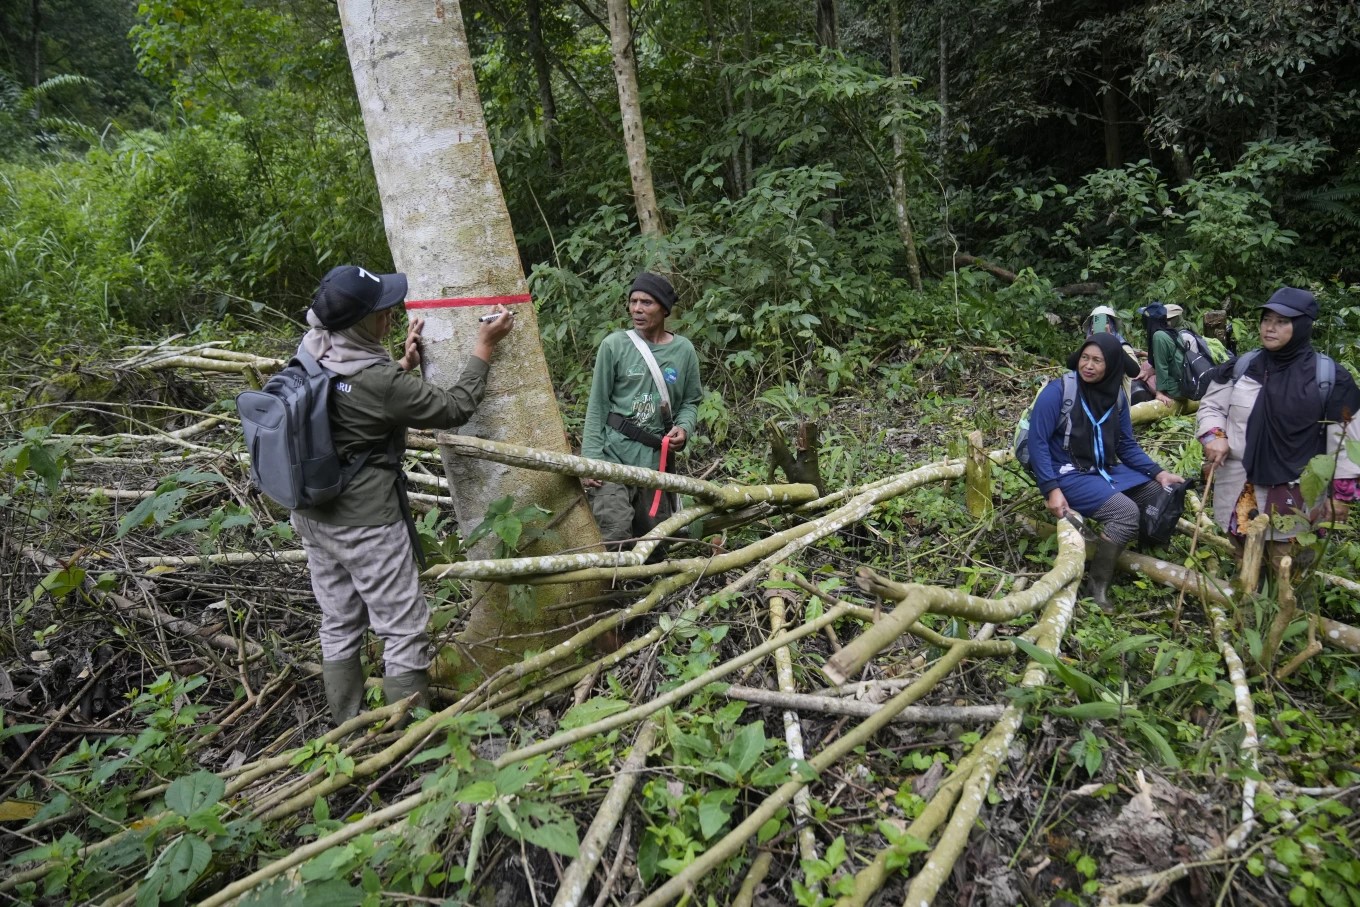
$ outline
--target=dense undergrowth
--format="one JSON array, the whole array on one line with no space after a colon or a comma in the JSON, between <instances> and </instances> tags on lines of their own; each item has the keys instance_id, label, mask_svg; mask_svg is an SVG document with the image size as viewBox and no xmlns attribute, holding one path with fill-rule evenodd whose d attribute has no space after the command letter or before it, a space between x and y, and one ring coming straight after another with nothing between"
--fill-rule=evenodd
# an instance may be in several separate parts
<instances>
[{"instance_id":1,"label":"dense undergrowth","mask_svg":"<svg viewBox=\"0 0 1360 907\"><path fill-rule=\"evenodd\" d=\"M826 593L822 603L779 581L721 600L707 617L690 610L722 585L710 580L628 631L663 630L661 641L570 695L505 712L469 712L367 783L315 800L306 817L262 819L290 787L243 796L227 788L233 766L275 754L314 781L347 774L392 733L326 743L319 685L306 669L318 657L304 568L293 562L147 567L137 557L292 549L284 516L245 496L232 428L196 436L193 449L125 447L107 433L181 427L215 406L169 414L145 385L130 405L71 406L104 421L99 442L88 428L59 437L37 427L4 452L3 540L7 553L4 668L18 695L5 703L6 806L30 822L25 833L2 838L15 872L45 858L63 867L12 891L26 901L136 898L141 904L203 896L268 861L422 790L444 793L413 815L401 842L379 829L305 863L298 878L260 887L250 903L373 901L412 896L478 900L493 890L517 903L548 897L633 737L620 729L512 767L494 768L498 754L606 716L694 677L759 643L765 597L784 593L811 618L834 600L864 601L850 580L857 567L996 597L1049 569L1054 543L1025 531L1021 517L1043 519L1038 494L1013 468L1001 470L996 511L979 523L963 508L961 483L934 484L892 501L788 565ZM1244 768L1232 689L1198 603L1139 577L1120 581L1116 617L1081 604L1049 684L1021 692L1016 659L980 660L932 694L939 704L1025 703L1030 713L942 903L1093 903L1103 885L1120 874L1161 868L1213 846L1235 824L1239 784L1253 774L1267 779L1257 833L1239 856L1193 871L1169 896L1185 905L1211 899L1330 904L1354 889L1359 675L1353 656L1324 650L1284 683L1253 670L1252 689L1262 731L1259 765ZM951 350L908 335L873 353L882 383L845 385L836 396L792 382L721 403L727 437L698 445L693 458L737 483L765 480L764 440L754 428L768 418L820 417L827 485L846 488L939 458L975 427L1001 447L1046 363L1025 353L997 351L1006 338L970 335ZM716 684L663 713L654 764L640 782L630 839L618 844L627 879L644 891L681 870L791 773L777 709L729 701ZM980 739L976 727L947 724L886 730L817 782L804 820L782 810L757 836L782 869L766 894L785 903L829 904L853 871L916 817L943 777ZM1146 432L1148 450L1183 473L1198 466L1190 419L1178 416ZM874 662L865 679L912 678L941 654L930 646L899 644ZM1244 658L1258 659L1275 598L1269 591L1234 614ZM748 855L726 861L697 891L722 903L750 868ZM441 633L456 630L466 590L447 582L432 592ZM833 642L811 639L798 648L798 686L812 689ZM1319 568L1350 576L1360 555L1348 532L1329 543ZM1360 623L1354 598L1305 583L1323 614ZM803 717L808 753L835 741L846 719ZM146 619L155 608L217 635L217 644ZM732 531L723 544L733 550L775 528L758 524ZM773 687L773 668L759 663L734 682ZM820 856L799 862L797 828L811 828ZM1232 571L1203 546L1194 557L1201 570ZM1179 536L1161 556L1184 561L1191 541ZM965 622L931 620L945 637L968 633ZM1284 655L1301 647L1302 620L1289 629ZM223 399L231 386L206 384L199 400ZM917 843L900 839L900 864L910 868ZM80 848L121 833L115 845L82 855ZM153 495L125 501L116 489L156 489ZM435 516L422 523L452 534L460 529ZM851 620L836 626L840 644L857 633ZM234 666L254 643L263 651Z\"/></svg>"},{"instance_id":2,"label":"dense undergrowth","mask_svg":"<svg viewBox=\"0 0 1360 907\"><path fill-rule=\"evenodd\" d=\"M122 367L130 343L219 344L240 352L286 356L318 275L340 262L392 264L335 8L322 4L149 0L136 4L47 0L0 9L0 340L7 380L0 383L0 894L24 903L179 903L201 899L331 834L355 835L252 891L246 903L546 903L633 743L635 727L614 728L528 759L497 762L548 735L595 724L742 654L765 639L771 597L787 597L792 622L815 619L837 600L877 608L852 582L857 567L997 598L1041 577L1056 561L1038 494L1014 468L1001 468L992 514L969 516L960 481L930 483L886 502L784 565L823 594L774 577L731 593L713 576L678 590L621 635L648 645L576 687L449 716L416 746L382 762L401 738L385 712L347 737L324 738L314 606L287 517L248 491L232 416L233 381ZM516 4L463 4L489 130L568 431L579 432L593 349L621 320L625 289L641 267L672 273L683 299L671 324L699 347L707 391L688 467L723 482L765 482L768 421L819 420L827 488L853 488L962 451L969 430L999 449L1093 305L1178 301L1196 319L1222 308L1242 349L1255 345L1255 305L1280 283L1312 287L1321 303L1317 345L1359 367L1360 291L1350 258L1359 238L1353 4L1126 4L1105 13L1014 1L924 8L901 28L909 76L889 77L886 5L839 3L840 43L808 44L810 4L675 2L639 9L637 51L666 236L638 237L619 140L608 42L582 5L535 4L554 67L557 121L549 121ZM1253 762L1236 696L1202 605L1137 574L1121 577L1115 617L1081 604L1044 685L1022 689L1020 654L974 659L932 693L930 707L1021 703L1027 715L939 904L1095 904L1116 878L1197 860L1238 826L1243 785L1259 780L1257 821L1243 847L1190 870L1163 894L1164 903L1359 905L1360 662L1327 648L1281 681L1263 664L1280 591L1268 587L1228 615L1259 718L1260 748ZM724 903L767 851L766 903L828 904L883 849L892 873L881 902L900 902L923 845L904 832L983 736L982 726L949 720L888 727L822 773L804 807L783 808L696 887L694 902ZM790 758L781 709L730 700L716 683L662 712L652 760L597 876L623 901L680 873L779 785L806 772ZM1360 574L1360 548L1350 527L1329 537L1299 587L1305 610L1360 624L1356 595L1317 576ZM865 669L878 695L938 664L949 640L978 632L975 621L928 617L937 641L899 640ZM799 644L793 670L800 691L821 688L826 659L869 626L861 611ZM429 552L457 560L475 530L521 537L520 513L507 501L505 523L462 528L436 508L421 518ZM1153 456L1185 475L1200 465L1189 416L1139 430ZM1208 540L1177 537L1159 557L1225 577L1235 568ZM691 540L676 553L735 551L802 519L782 514L732 529L707 550ZM470 591L464 582L429 588L441 637L459 629ZM900 170L925 280L915 288L890 198ZM835 745L860 719L803 715L807 753ZM764 659L723 680L773 689L777 670ZM401 824L363 824L416 795L428 797ZM1276 665L1304 650L1303 618L1289 625ZM411 469L436 501L438 465L413 456ZM157 563L156 558L243 555L242 562ZM1030 616L996 628L1006 641L1035 623ZM630 584L605 605L628 605L640 592Z\"/></svg>"}]
</instances>

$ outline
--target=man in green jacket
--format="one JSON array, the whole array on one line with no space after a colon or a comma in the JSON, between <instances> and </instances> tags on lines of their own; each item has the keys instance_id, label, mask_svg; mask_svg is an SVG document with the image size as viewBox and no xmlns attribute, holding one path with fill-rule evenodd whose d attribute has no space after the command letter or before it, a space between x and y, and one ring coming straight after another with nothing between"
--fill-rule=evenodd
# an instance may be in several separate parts
<instances>
[{"instance_id":1,"label":"man in green jacket","mask_svg":"<svg viewBox=\"0 0 1360 907\"><path fill-rule=\"evenodd\" d=\"M333 442L343 463L367 452L365 463L337 498L315 508L293 511L292 521L307 554L313 590L320 610L323 680L332 720L338 725L359 712L365 691L360 652L369 625L384 643L384 692L389 703L418 693L417 704L424 705L429 683L428 607L419 587L419 574L406 514L402 466L407 428L451 428L467 422L482 399L494 347L513 327L513 313L499 306L500 317L481 326L473 353L456 384L446 389L427 383L412 372L420 363L420 340L424 320L413 318L404 342L402 358L394 362L386 346L396 306L404 301L408 282L403 274L375 274L351 265L333 268L320 282L306 317L311 328L300 345L334 375L329 413Z\"/></svg>"},{"instance_id":2,"label":"man in green jacket","mask_svg":"<svg viewBox=\"0 0 1360 907\"><path fill-rule=\"evenodd\" d=\"M669 280L645 271L634 280L627 305L633 329L614 332L604 339L597 353L585 422L582 455L593 459L654 469L660 466L662 439L666 439L669 457L683 449L698 426L698 403L702 397L697 355L690 341L665 329L665 322L678 298ZM641 536L673 512L670 495L664 495L654 516L649 514L656 491L584 478L594 516L606 543L616 546ZM650 351L669 400L669 409L640 345Z\"/></svg>"}]
</instances>

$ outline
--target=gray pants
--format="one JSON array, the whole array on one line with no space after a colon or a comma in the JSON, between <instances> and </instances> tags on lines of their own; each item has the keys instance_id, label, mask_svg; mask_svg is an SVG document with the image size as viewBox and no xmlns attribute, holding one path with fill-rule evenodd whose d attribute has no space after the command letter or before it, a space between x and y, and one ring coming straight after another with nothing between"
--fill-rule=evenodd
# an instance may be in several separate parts
<instances>
[{"instance_id":1,"label":"gray pants","mask_svg":"<svg viewBox=\"0 0 1360 907\"><path fill-rule=\"evenodd\" d=\"M1157 496L1163 493L1159 484L1153 480L1122 493L1117 493L1090 516L1101 523L1104 537L1121 545L1127 545L1138 537L1141 512L1157 500Z\"/></svg>"},{"instance_id":2,"label":"gray pants","mask_svg":"<svg viewBox=\"0 0 1360 907\"><path fill-rule=\"evenodd\" d=\"M384 641L385 674L390 675L428 669L430 663L428 631L429 610L420 588L408 530L402 521L382 526L343 526L321 523L293 513L292 523L302 540L307 554L312 587L321 612L320 642L324 661L339 661L359 654L368 626Z\"/></svg>"},{"instance_id":3,"label":"gray pants","mask_svg":"<svg viewBox=\"0 0 1360 907\"><path fill-rule=\"evenodd\" d=\"M673 495L664 492L655 519L648 516L655 494L655 489L644 489L605 481L601 487L587 491L591 509L605 542L615 544L638 538L673 514Z\"/></svg>"}]
</instances>

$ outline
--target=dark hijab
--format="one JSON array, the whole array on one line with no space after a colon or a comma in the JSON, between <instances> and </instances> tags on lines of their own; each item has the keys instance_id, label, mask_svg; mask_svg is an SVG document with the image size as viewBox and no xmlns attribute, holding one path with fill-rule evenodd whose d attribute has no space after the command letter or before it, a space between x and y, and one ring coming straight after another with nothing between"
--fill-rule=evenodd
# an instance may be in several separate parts
<instances>
[{"instance_id":1,"label":"dark hijab","mask_svg":"<svg viewBox=\"0 0 1360 907\"><path fill-rule=\"evenodd\" d=\"M1244 374L1261 383L1261 390L1248 419L1243 461L1249 481L1258 486L1289 484L1298 481L1309 460L1326 449L1325 422L1339 422L1357 413L1360 403L1360 390L1347 370L1338 365L1333 386L1325 404L1320 400L1316 384L1317 354L1311 344L1314 316L1306 313L1291 317L1293 332L1290 341L1278 351L1264 350L1252 359Z\"/></svg>"},{"instance_id":2,"label":"dark hijab","mask_svg":"<svg viewBox=\"0 0 1360 907\"><path fill-rule=\"evenodd\" d=\"M1124 379L1136 376L1138 369L1125 354L1120 339L1112 334L1095 334L1068 357L1067 366L1078 373L1078 402L1072 414L1072 429L1069 452L1077 466L1088 469L1098 465L1106 469L1118 462L1116 451L1119 434L1119 413L1115 410L1122 392ZM1097 382L1089 383L1081 379L1078 365L1082 352L1092 346L1096 346L1104 357L1106 368L1104 376ZM1100 422L1102 444L1105 454L1103 463L1097 463L1094 427L1094 422Z\"/></svg>"},{"instance_id":3,"label":"dark hijab","mask_svg":"<svg viewBox=\"0 0 1360 907\"><path fill-rule=\"evenodd\" d=\"M1154 347L1154 340L1155 334L1161 331L1168 331L1174 335L1175 331L1169 323L1167 310L1163 304L1155 303L1142 310L1147 340L1147 348L1150 356Z\"/></svg>"}]
</instances>

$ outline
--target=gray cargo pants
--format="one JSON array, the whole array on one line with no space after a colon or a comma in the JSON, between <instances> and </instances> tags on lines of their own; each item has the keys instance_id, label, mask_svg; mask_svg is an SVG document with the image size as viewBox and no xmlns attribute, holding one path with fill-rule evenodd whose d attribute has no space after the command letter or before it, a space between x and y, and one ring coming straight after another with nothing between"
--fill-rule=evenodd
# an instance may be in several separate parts
<instances>
[{"instance_id":1,"label":"gray cargo pants","mask_svg":"<svg viewBox=\"0 0 1360 907\"><path fill-rule=\"evenodd\" d=\"M632 487L606 481L601 487L589 490L587 494L592 511L605 542L616 544L638 538L673 514L674 495L664 492L655 519L648 516L656 490Z\"/></svg>"},{"instance_id":2,"label":"gray cargo pants","mask_svg":"<svg viewBox=\"0 0 1360 907\"><path fill-rule=\"evenodd\" d=\"M312 587L321 612L320 642L324 661L339 661L359 654L366 629L369 625L384 643L385 674L390 675L428 669L430 663L428 626L429 608L419 588L418 573L406 525L400 522L382 526L344 526L321 523L293 513L292 523L302 540L307 554Z\"/></svg>"}]
</instances>

